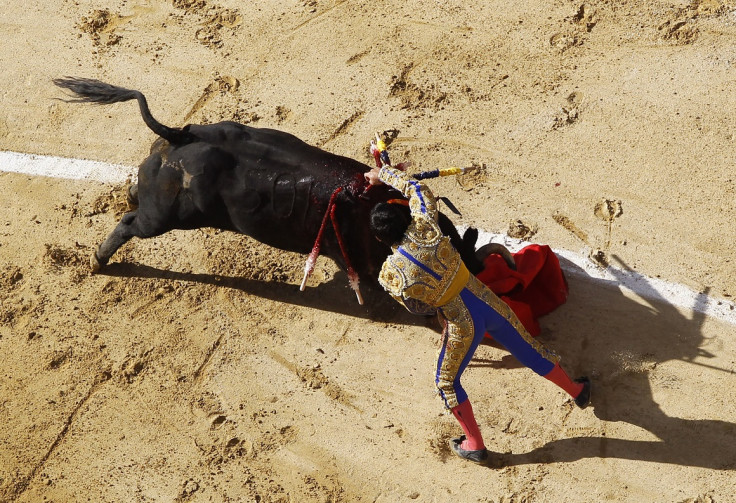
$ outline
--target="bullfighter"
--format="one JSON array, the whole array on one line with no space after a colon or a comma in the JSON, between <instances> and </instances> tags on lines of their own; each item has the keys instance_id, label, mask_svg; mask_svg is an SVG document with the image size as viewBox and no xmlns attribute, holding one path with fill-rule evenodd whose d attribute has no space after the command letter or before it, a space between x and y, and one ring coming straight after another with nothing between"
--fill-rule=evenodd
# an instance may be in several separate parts
<instances>
[{"instance_id":1,"label":"bullfighter","mask_svg":"<svg viewBox=\"0 0 736 503\"><path fill-rule=\"evenodd\" d=\"M431 191L421 182L410 178L403 172L389 165L383 165L364 174L370 185L387 184L401 192L408 200L408 206L394 203L378 203L370 213L370 226L376 238L391 247L392 252L382 265L378 281L392 297L412 312L437 312L444 327L435 373L435 385L446 409L452 412L465 434L450 441L450 447L459 457L479 463L487 462L488 454L469 399L460 382L460 378L486 332L507 349L523 364L560 387L572 397L579 408L586 408L590 402L591 384L587 377L572 380L559 364L559 357L530 336L512 310L468 270L447 237L438 228L436 200Z\"/></svg>"}]
</instances>

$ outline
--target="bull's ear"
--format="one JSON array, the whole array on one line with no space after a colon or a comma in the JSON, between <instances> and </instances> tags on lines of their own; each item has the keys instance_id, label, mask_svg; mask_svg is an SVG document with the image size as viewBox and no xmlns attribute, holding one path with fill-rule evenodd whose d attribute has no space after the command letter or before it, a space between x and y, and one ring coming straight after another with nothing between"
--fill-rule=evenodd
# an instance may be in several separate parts
<instances>
[{"instance_id":1,"label":"bull's ear","mask_svg":"<svg viewBox=\"0 0 736 503\"><path fill-rule=\"evenodd\" d=\"M472 227L468 227L465 231L462 238L463 243L466 247L471 248L474 250L478 239L479 233L477 229Z\"/></svg>"}]
</instances>

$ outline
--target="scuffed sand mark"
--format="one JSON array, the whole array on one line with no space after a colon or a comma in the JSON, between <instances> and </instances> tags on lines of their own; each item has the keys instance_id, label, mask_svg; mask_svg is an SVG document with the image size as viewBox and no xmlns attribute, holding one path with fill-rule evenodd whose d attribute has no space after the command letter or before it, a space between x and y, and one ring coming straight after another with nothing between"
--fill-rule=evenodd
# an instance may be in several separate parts
<instances>
[{"instance_id":1,"label":"scuffed sand mark","mask_svg":"<svg viewBox=\"0 0 736 503\"><path fill-rule=\"evenodd\" d=\"M361 110L358 110L349 117L342 122L334 132L330 134L328 138L321 142L319 146L322 147L336 138L343 134L355 124L359 120L365 115L365 111Z\"/></svg>"},{"instance_id":2,"label":"scuffed sand mark","mask_svg":"<svg viewBox=\"0 0 736 503\"><path fill-rule=\"evenodd\" d=\"M456 426L444 415L433 419L430 425L431 431L428 440L428 450L440 459L443 463L452 458L455 454L450 450L449 441L456 432Z\"/></svg>"},{"instance_id":3,"label":"scuffed sand mark","mask_svg":"<svg viewBox=\"0 0 736 503\"><path fill-rule=\"evenodd\" d=\"M327 14L347 1L348 0L342 0L337 2L332 6L325 9L324 11L317 13L317 2L304 2L305 7L309 8L311 13L316 13L314 16L304 21L295 27L291 30L293 35L302 28L308 24L316 21Z\"/></svg>"},{"instance_id":4,"label":"scuffed sand mark","mask_svg":"<svg viewBox=\"0 0 736 503\"><path fill-rule=\"evenodd\" d=\"M95 46L99 48L108 48L119 43L122 37L114 32L116 28L129 20L132 16L124 17L118 14L114 14L107 9L94 9L88 16L84 16L76 27L83 33L89 34Z\"/></svg>"},{"instance_id":5,"label":"scuffed sand mark","mask_svg":"<svg viewBox=\"0 0 736 503\"><path fill-rule=\"evenodd\" d=\"M96 377L94 382L87 393L71 412L65 421L55 440L54 440L45 454L26 476L19 481L12 490L12 495L14 500L20 498L30 485L32 481L43 468L48 460L64 439L78 416L80 411L90 399L100 386L109 380L111 376L109 372L104 372Z\"/></svg>"},{"instance_id":6,"label":"scuffed sand mark","mask_svg":"<svg viewBox=\"0 0 736 503\"><path fill-rule=\"evenodd\" d=\"M693 43L697 37L698 33L698 29L691 22L691 20L667 20L657 28L661 33L661 38L667 41L673 42L677 45L685 45Z\"/></svg>"},{"instance_id":7,"label":"scuffed sand mark","mask_svg":"<svg viewBox=\"0 0 736 503\"><path fill-rule=\"evenodd\" d=\"M517 219L509 224L509 228L507 232L508 236L516 239L525 240L530 240L538 231L538 227L536 224L528 223L520 219Z\"/></svg>"},{"instance_id":8,"label":"scuffed sand mark","mask_svg":"<svg viewBox=\"0 0 736 503\"><path fill-rule=\"evenodd\" d=\"M346 62L347 65L352 65L357 63L361 60L371 52L369 48L368 50L363 51L355 54L349 58Z\"/></svg>"},{"instance_id":9,"label":"scuffed sand mark","mask_svg":"<svg viewBox=\"0 0 736 503\"><path fill-rule=\"evenodd\" d=\"M301 366L290 361L281 355L273 351L269 351L269 356L288 370L292 372L310 389L317 390L321 390L331 399L341 404L362 412L361 410L352 403L352 396L351 396L334 383L330 383L328 377L324 375L319 364L312 366Z\"/></svg>"},{"instance_id":10,"label":"scuffed sand mark","mask_svg":"<svg viewBox=\"0 0 736 503\"><path fill-rule=\"evenodd\" d=\"M599 22L599 17L596 9L592 8L589 4L583 3L578 8L574 15L566 19L568 26L562 31L556 33L550 37L549 42L550 46L559 51L564 52L571 48L583 45L588 35Z\"/></svg>"},{"instance_id":11,"label":"scuffed sand mark","mask_svg":"<svg viewBox=\"0 0 736 503\"><path fill-rule=\"evenodd\" d=\"M184 10L189 13L199 13L206 8L206 2L203 0L173 0L172 5L176 8Z\"/></svg>"},{"instance_id":12,"label":"scuffed sand mark","mask_svg":"<svg viewBox=\"0 0 736 503\"><path fill-rule=\"evenodd\" d=\"M597 203L594 208L594 215L605 222L607 226L605 236L605 240L601 248L596 248L591 244L587 233L581 229L566 216L558 212L553 215L553 219L560 225L566 229L579 239L587 246L591 248L589 257L592 261L605 268L609 266L609 253L614 220L623 214L623 209L621 200L604 199Z\"/></svg>"},{"instance_id":13,"label":"scuffed sand mark","mask_svg":"<svg viewBox=\"0 0 736 503\"><path fill-rule=\"evenodd\" d=\"M697 24L698 20L705 17L715 17L724 15L730 12L735 6L732 1L716 0L692 0L688 6L678 9L666 20L657 27L660 38L676 45L685 45L693 43L698 38L699 32Z\"/></svg>"},{"instance_id":14,"label":"scuffed sand mark","mask_svg":"<svg viewBox=\"0 0 736 503\"><path fill-rule=\"evenodd\" d=\"M438 107L447 100L447 93L440 91L434 84L427 87L423 88L410 81L409 76L414 68L414 64L407 64L401 71L398 76L394 76L390 87L389 94L389 98L397 98L400 100L402 109L419 109L429 107Z\"/></svg>"},{"instance_id":15,"label":"scuffed sand mark","mask_svg":"<svg viewBox=\"0 0 736 503\"><path fill-rule=\"evenodd\" d=\"M558 212L553 215L553 219L560 225L569 231L586 245L590 246L587 233L586 233L578 227L566 216Z\"/></svg>"},{"instance_id":16,"label":"scuffed sand mark","mask_svg":"<svg viewBox=\"0 0 736 503\"><path fill-rule=\"evenodd\" d=\"M14 265L5 265L3 269L0 270L0 286L3 293L15 288L20 284L24 277L22 269Z\"/></svg>"},{"instance_id":17,"label":"scuffed sand mark","mask_svg":"<svg viewBox=\"0 0 736 503\"><path fill-rule=\"evenodd\" d=\"M553 117L550 129L555 130L575 124L580 119L581 113L584 108L584 95L579 92L574 92L567 96L565 105L561 107L557 114Z\"/></svg>"},{"instance_id":18,"label":"scuffed sand mark","mask_svg":"<svg viewBox=\"0 0 736 503\"><path fill-rule=\"evenodd\" d=\"M607 223L607 235L606 248L610 247L611 238L613 223L614 220L623 214L622 202L619 200L604 199L596 204L594 210L594 214L603 221Z\"/></svg>"},{"instance_id":19,"label":"scuffed sand mark","mask_svg":"<svg viewBox=\"0 0 736 503\"><path fill-rule=\"evenodd\" d=\"M241 83L236 78L228 76L217 76L214 81L209 84L204 90L202 94L189 111L182 121L187 122L196 113L206 106L206 105L213 97L219 93L235 93Z\"/></svg>"},{"instance_id":20,"label":"scuffed sand mark","mask_svg":"<svg viewBox=\"0 0 736 503\"><path fill-rule=\"evenodd\" d=\"M243 17L237 9L229 9L218 6L212 6L203 0L173 0L172 4L175 8L183 10L186 16L196 16L201 19L199 23L201 27L195 31L195 39L200 43L210 48L217 49L222 47L224 43L223 38L223 31L228 30L233 31L239 27L243 21Z\"/></svg>"}]
</instances>

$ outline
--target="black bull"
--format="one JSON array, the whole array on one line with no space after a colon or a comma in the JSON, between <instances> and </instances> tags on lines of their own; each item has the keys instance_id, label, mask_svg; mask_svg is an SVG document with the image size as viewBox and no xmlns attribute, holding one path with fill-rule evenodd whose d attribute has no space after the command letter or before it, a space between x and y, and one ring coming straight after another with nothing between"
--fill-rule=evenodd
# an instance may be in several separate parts
<instances>
[{"instance_id":1,"label":"black bull","mask_svg":"<svg viewBox=\"0 0 736 503\"><path fill-rule=\"evenodd\" d=\"M368 224L370 211L375 204L402 196L386 185L368 187L363 175L370 167L353 159L329 153L307 144L290 134L272 129L255 128L229 121L206 125L188 125L182 128L170 128L153 119L143 93L88 79L66 78L53 80L56 85L72 92L77 97L68 101L107 104L137 99L144 122L160 137L152 145L150 155L139 167L137 186L130 187L129 198L138 208L125 214L114 230L98 248L91 259L93 271L103 267L119 247L133 237L148 238L160 235L170 230L210 227L242 233L275 248L305 254L311 252L333 198L334 218L324 228L320 250L345 270L354 269L360 279L373 285L377 283L378 270L391 250L372 236ZM440 214L439 223L444 233L449 236L471 271L476 274L482 267L475 255L476 230L471 230L461 238L448 216Z\"/></svg>"}]
</instances>

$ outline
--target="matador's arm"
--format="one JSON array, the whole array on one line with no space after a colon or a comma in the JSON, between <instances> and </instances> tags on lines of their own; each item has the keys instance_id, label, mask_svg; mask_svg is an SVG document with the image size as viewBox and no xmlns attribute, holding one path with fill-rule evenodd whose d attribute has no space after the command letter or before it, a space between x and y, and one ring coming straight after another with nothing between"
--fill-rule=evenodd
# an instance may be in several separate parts
<instances>
[{"instance_id":1,"label":"matador's arm","mask_svg":"<svg viewBox=\"0 0 736 503\"><path fill-rule=\"evenodd\" d=\"M423 183L417 180L411 179L403 172L390 166L383 166L380 170L378 176L381 181L401 192L406 197L409 199L409 205L412 217L416 219L430 220L436 224L438 215L436 200L430 189Z\"/></svg>"}]
</instances>

